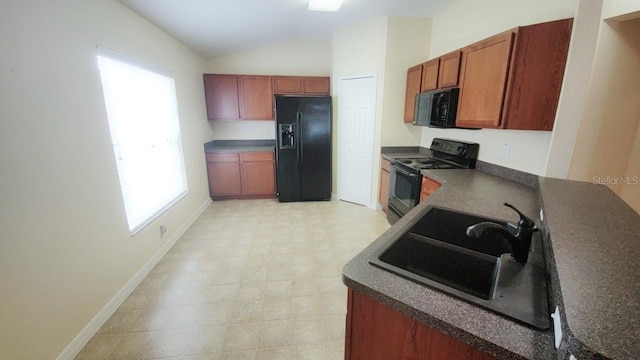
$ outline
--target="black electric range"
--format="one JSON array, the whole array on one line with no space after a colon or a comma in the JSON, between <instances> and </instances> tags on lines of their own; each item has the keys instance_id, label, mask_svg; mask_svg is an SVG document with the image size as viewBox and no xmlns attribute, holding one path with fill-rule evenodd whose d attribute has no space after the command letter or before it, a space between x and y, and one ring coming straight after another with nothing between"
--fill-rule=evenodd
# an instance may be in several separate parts
<instances>
[{"instance_id":1,"label":"black electric range","mask_svg":"<svg viewBox=\"0 0 640 360\"><path fill-rule=\"evenodd\" d=\"M436 169L475 169L480 144L440 138L434 138L430 147L432 157L422 158L398 158L391 162L390 173L389 197L387 219L392 225L419 203L422 180L421 170Z\"/></svg>"}]
</instances>

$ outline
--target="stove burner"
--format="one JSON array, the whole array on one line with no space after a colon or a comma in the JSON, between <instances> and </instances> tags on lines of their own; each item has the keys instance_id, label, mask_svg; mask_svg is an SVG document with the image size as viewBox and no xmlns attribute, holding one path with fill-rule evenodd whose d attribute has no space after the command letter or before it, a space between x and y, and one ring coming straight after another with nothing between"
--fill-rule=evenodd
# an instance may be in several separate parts
<instances>
[{"instance_id":1,"label":"stove burner","mask_svg":"<svg viewBox=\"0 0 640 360\"><path fill-rule=\"evenodd\" d=\"M413 163L414 162L413 159L397 159L396 161L403 164L409 165Z\"/></svg>"}]
</instances>

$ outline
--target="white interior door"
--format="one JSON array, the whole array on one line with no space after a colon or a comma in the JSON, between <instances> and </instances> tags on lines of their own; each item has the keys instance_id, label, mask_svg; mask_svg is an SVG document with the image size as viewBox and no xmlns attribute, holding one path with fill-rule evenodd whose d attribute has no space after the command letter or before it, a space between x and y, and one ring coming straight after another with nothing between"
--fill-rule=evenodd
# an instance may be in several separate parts
<instances>
[{"instance_id":1,"label":"white interior door","mask_svg":"<svg viewBox=\"0 0 640 360\"><path fill-rule=\"evenodd\" d=\"M341 80L339 107L339 150L338 189L339 199L368 206L371 204L371 191L372 187L375 120L376 90L376 79L373 75L366 77L350 78Z\"/></svg>"}]
</instances>

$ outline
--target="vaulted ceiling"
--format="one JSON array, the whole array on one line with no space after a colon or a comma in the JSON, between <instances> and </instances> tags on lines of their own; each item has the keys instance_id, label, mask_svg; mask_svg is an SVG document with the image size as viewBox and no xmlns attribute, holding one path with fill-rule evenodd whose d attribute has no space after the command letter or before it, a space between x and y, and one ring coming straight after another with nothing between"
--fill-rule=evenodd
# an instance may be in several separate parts
<instances>
[{"instance_id":1,"label":"vaulted ceiling","mask_svg":"<svg viewBox=\"0 0 640 360\"><path fill-rule=\"evenodd\" d=\"M340 13L307 11L308 0L119 0L124 4L192 49L206 57L215 57L267 45L298 40L308 40L329 39L334 29L381 16L399 16L430 17L451 4L455 0L344 0Z\"/></svg>"}]
</instances>

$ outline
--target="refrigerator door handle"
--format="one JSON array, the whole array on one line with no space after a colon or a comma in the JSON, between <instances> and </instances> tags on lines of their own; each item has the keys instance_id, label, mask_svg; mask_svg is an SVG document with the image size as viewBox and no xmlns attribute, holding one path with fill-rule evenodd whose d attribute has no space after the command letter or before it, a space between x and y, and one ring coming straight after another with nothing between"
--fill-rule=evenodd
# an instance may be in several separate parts
<instances>
[{"instance_id":1,"label":"refrigerator door handle","mask_svg":"<svg viewBox=\"0 0 640 360\"><path fill-rule=\"evenodd\" d=\"M303 131L302 121L303 123L302 117L302 113L298 111L296 114L297 118L296 119L298 134L297 134L300 139L303 137L301 135ZM299 141L299 145L298 147L300 163L303 164L304 160L303 142Z\"/></svg>"}]
</instances>

